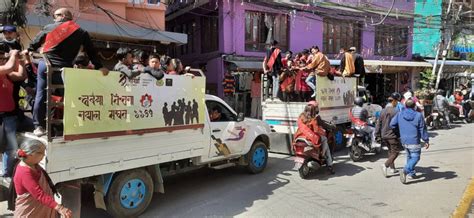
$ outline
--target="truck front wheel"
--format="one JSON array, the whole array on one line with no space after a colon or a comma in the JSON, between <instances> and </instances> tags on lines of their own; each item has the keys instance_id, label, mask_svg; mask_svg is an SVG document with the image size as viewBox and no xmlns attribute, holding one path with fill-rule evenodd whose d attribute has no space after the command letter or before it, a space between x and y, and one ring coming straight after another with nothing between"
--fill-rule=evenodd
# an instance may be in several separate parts
<instances>
[{"instance_id":1,"label":"truck front wheel","mask_svg":"<svg viewBox=\"0 0 474 218\"><path fill-rule=\"evenodd\" d=\"M107 212L114 217L137 217L144 212L150 203L154 192L153 182L151 177L147 171L143 169L136 169L134 170L124 171L119 173L114 179L112 183L109 191L106 196Z\"/></svg>"},{"instance_id":2,"label":"truck front wheel","mask_svg":"<svg viewBox=\"0 0 474 218\"><path fill-rule=\"evenodd\" d=\"M251 149L247 155L247 157L248 163L247 168L250 173L256 174L262 172L266 166L268 157L268 151L267 147L264 142L259 141L255 141L253 144Z\"/></svg>"}]
</instances>

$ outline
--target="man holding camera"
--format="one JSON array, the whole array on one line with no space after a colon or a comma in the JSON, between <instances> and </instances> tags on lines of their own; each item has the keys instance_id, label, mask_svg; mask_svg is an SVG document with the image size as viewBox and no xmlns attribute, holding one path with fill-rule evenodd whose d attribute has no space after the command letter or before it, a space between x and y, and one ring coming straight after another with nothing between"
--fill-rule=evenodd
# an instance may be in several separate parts
<instances>
[{"instance_id":1,"label":"man holding camera","mask_svg":"<svg viewBox=\"0 0 474 218\"><path fill-rule=\"evenodd\" d=\"M53 67L59 68L68 67L73 67L73 63L82 46L96 69L99 69L104 75L108 75L108 69L103 68L87 31L83 30L79 25L74 22L72 13L66 8L59 8L54 13L54 19L55 23L46 25L40 33L34 38L29 47L24 53L31 51L36 51L42 46L42 51L50 61ZM45 89L47 85L46 74L47 69L44 61L40 61L38 68L37 85L35 103L33 109L33 117L35 128L34 134L40 136L45 134L46 100L46 94ZM57 74L53 74L53 81L62 84L62 78Z\"/></svg>"},{"instance_id":2,"label":"man holding camera","mask_svg":"<svg viewBox=\"0 0 474 218\"><path fill-rule=\"evenodd\" d=\"M17 125L17 115L14 97L14 87L13 82L22 80L26 77L24 70L19 61L19 50L12 50L5 44L0 44L0 146L2 147L3 153L2 163L3 163L2 171L3 182L9 183L12 176L13 166L16 151L18 148L16 137Z\"/></svg>"}]
</instances>

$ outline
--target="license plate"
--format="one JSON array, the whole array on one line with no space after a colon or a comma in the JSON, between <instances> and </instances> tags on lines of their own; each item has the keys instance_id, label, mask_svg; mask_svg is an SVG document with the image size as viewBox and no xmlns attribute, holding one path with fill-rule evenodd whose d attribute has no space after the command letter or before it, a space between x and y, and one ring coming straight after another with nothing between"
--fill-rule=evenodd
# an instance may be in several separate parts
<instances>
[{"instance_id":1,"label":"license plate","mask_svg":"<svg viewBox=\"0 0 474 218\"><path fill-rule=\"evenodd\" d=\"M438 113L432 113L433 116L438 116Z\"/></svg>"},{"instance_id":2,"label":"license plate","mask_svg":"<svg viewBox=\"0 0 474 218\"><path fill-rule=\"evenodd\" d=\"M301 157L294 157L295 164L296 163L302 163L300 164L304 163L305 159Z\"/></svg>"}]
</instances>

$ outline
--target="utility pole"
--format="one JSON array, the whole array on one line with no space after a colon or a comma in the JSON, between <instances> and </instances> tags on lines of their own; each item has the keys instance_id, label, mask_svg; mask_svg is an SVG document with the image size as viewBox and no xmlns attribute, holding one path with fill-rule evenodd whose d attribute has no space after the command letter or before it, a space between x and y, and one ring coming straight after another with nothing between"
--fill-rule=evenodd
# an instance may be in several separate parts
<instances>
[{"instance_id":1,"label":"utility pole","mask_svg":"<svg viewBox=\"0 0 474 218\"><path fill-rule=\"evenodd\" d=\"M457 19L455 17L454 22L449 22L447 21L450 17L450 15L451 9L453 5L453 0L450 0L449 3L444 22L443 23L443 30L446 31L447 27L447 24L449 23L450 25L449 29L448 42L445 46L446 46L442 53L443 57L443 59L438 72L435 87L436 91L438 89L440 80L442 76L443 70L447 56L448 52L449 51L451 47L451 43L454 31L454 26L455 22ZM433 70L437 70L436 69L438 54L437 54L433 68ZM446 32L442 33L442 38L441 42L445 41L444 36L445 38Z\"/></svg>"}]
</instances>

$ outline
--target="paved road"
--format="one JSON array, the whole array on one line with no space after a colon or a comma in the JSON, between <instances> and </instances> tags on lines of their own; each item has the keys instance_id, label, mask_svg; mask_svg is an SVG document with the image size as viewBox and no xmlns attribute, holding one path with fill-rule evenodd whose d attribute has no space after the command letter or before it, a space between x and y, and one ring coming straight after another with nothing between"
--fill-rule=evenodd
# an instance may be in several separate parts
<instances>
[{"instance_id":1,"label":"paved road","mask_svg":"<svg viewBox=\"0 0 474 218\"><path fill-rule=\"evenodd\" d=\"M423 152L417 170L423 176L407 185L400 184L398 175L388 178L383 178L380 167L387 155L367 156L361 163L353 163L343 151L336 154L336 175L328 175L325 170L316 171L308 180L300 179L298 173L292 169L293 163L291 156L270 153L268 167L262 174L250 175L240 168L230 168L218 171L205 169L164 179L166 194L156 194L148 209L141 217L201 217L205 216L274 217L302 217L306 216L329 217L407 217L448 217L456 207L470 178L474 175L474 124L463 125L451 130L442 130L431 132L432 140L431 148ZM89 198L82 211L83 217L107 217L106 212L93 208ZM404 164L405 156L401 156L396 163L398 168ZM1 204L0 211L5 211L5 204Z\"/></svg>"}]
</instances>

